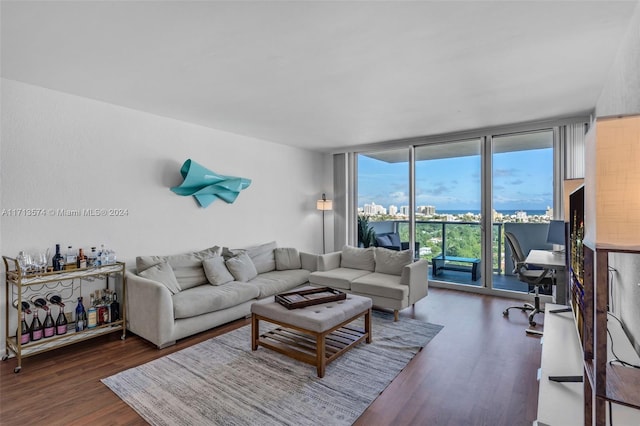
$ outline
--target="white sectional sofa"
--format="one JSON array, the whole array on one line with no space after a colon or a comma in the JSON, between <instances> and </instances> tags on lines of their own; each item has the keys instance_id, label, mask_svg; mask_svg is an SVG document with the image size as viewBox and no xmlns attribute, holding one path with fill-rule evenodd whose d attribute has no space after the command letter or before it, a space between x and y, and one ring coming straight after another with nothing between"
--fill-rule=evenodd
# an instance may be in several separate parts
<instances>
[{"instance_id":1,"label":"white sectional sofa","mask_svg":"<svg viewBox=\"0 0 640 426\"><path fill-rule=\"evenodd\" d=\"M242 249L224 251L219 247L169 256L141 256L136 259L136 273L128 271L126 299L128 329L161 348L173 345L177 340L250 315L250 307L253 302L272 298L275 294L287 291L308 283L309 276L316 268L318 255L300 252L292 248L278 248L275 241Z\"/></svg>"},{"instance_id":2,"label":"white sectional sofa","mask_svg":"<svg viewBox=\"0 0 640 426\"><path fill-rule=\"evenodd\" d=\"M318 270L310 274L309 281L314 286L327 286L347 292L371 298L374 306L394 310L394 320L397 321L399 311L427 296L428 292L427 271L429 263L425 260L413 261L413 250L397 251L379 247L360 248L346 246L340 251L318 256Z\"/></svg>"}]
</instances>

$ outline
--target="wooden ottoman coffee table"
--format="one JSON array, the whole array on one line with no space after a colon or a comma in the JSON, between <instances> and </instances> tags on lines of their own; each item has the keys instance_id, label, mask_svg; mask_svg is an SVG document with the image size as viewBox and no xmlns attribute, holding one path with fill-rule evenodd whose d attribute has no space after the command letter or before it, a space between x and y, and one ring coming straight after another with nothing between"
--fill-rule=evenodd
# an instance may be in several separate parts
<instances>
[{"instance_id":1,"label":"wooden ottoman coffee table","mask_svg":"<svg viewBox=\"0 0 640 426\"><path fill-rule=\"evenodd\" d=\"M260 345L278 352L300 361L316 366L318 378L324 377L326 365L364 340L371 344L371 314L372 300L368 298L349 294L346 299L290 310L276 302L256 303L251 306L252 318L252 350L255 351ZM261 320L281 326L260 336L259 324ZM364 316L364 329L349 323Z\"/></svg>"}]
</instances>

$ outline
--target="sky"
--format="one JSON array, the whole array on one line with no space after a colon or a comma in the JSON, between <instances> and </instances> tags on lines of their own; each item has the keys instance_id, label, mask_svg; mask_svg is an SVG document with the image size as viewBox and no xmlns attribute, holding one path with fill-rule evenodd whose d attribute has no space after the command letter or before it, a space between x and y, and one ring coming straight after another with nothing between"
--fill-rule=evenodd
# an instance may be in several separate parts
<instances>
[{"instance_id":1,"label":"sky","mask_svg":"<svg viewBox=\"0 0 640 426\"><path fill-rule=\"evenodd\" d=\"M493 158L493 208L498 211L515 210L543 210L553 205L553 149L548 148L495 154ZM479 211L481 195L480 176L480 155L472 156L420 161L416 163L416 206L431 205L436 207L436 213L454 210ZM374 202L387 208L392 204L398 207L409 204L408 163L389 163L358 155L358 207Z\"/></svg>"}]
</instances>

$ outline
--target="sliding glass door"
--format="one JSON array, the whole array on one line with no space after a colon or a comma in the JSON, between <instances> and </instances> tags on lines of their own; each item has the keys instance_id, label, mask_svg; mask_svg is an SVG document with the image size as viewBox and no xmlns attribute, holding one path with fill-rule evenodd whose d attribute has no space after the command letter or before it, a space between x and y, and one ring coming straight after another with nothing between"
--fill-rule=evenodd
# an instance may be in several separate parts
<instances>
[{"instance_id":1,"label":"sliding glass door","mask_svg":"<svg viewBox=\"0 0 640 426\"><path fill-rule=\"evenodd\" d=\"M465 140L419 146L415 147L415 179L416 207L415 240L419 245L420 258L428 259L432 264L430 278L446 282L451 282L481 286L482 282L480 273L481 265L481 170L482 164L480 139Z\"/></svg>"},{"instance_id":2,"label":"sliding glass door","mask_svg":"<svg viewBox=\"0 0 640 426\"><path fill-rule=\"evenodd\" d=\"M525 255L532 249L552 248L550 244L546 243L548 224L553 217L554 174L553 131L548 129L539 131L492 136L492 167L493 221L492 234L494 263L493 276L493 288L507 290L527 292L529 287L524 283L519 281L513 273L514 266L511 256L511 251L505 243L504 232L510 232L515 235L522 248Z\"/></svg>"}]
</instances>

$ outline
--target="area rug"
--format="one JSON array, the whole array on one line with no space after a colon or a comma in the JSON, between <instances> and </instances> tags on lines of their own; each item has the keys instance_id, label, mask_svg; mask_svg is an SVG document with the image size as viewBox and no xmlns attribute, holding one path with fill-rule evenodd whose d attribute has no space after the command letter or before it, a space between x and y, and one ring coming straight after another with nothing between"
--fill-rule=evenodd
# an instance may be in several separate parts
<instances>
[{"instance_id":1,"label":"area rug","mask_svg":"<svg viewBox=\"0 0 640 426\"><path fill-rule=\"evenodd\" d=\"M373 342L369 344L362 343L328 365L323 379L317 377L315 367L292 359L263 347L252 353L250 346L250 325L101 380L108 387L152 425L351 425L409 362L443 327L407 318L394 323L392 315L373 311ZM269 323L261 323L261 333L269 329Z\"/></svg>"}]
</instances>

